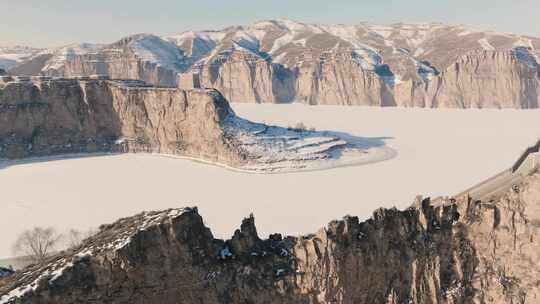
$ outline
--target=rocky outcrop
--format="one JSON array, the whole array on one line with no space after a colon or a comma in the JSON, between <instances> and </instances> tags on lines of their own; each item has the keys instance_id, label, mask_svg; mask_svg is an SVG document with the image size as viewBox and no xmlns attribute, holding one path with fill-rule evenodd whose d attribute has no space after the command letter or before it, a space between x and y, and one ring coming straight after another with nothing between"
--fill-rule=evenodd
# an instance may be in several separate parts
<instances>
[{"instance_id":1,"label":"rocky outcrop","mask_svg":"<svg viewBox=\"0 0 540 304\"><path fill-rule=\"evenodd\" d=\"M183 90L174 88L160 88L148 86L139 81L112 81L105 78L52 79L48 77L6 77L0 77L0 158L16 159L30 157L78 153L105 152L141 152L180 155L251 171L264 172L310 170L385 160L395 156L395 152L382 143L372 142L367 145L364 139L331 132L269 126L248 121L236 116L223 96L214 89Z\"/></svg>"},{"instance_id":2,"label":"rocky outcrop","mask_svg":"<svg viewBox=\"0 0 540 304\"><path fill-rule=\"evenodd\" d=\"M364 70L352 51L338 51L340 52L314 53L306 53L302 55L298 65L293 68L288 68L252 54L247 54L240 51L225 51L209 63L202 64L179 76L179 87L193 87L193 75L197 75L201 80L202 87L211 87L219 89L230 100L237 102L276 103L300 102L314 105L319 104L388 106L395 105L392 92L392 84L387 83L385 78L372 70Z\"/></svg>"},{"instance_id":3,"label":"rocky outcrop","mask_svg":"<svg viewBox=\"0 0 540 304\"><path fill-rule=\"evenodd\" d=\"M149 152L184 155L238 165L242 160L242 153L236 150L224 133L221 124L232 111L227 103L216 90L198 90L186 91L174 89L160 89L143 86L139 83L102 80L86 80L62 79L60 80L45 80L9 82L0 89L0 158L19 158L60 154L96 152Z\"/></svg>"},{"instance_id":4,"label":"rocky outcrop","mask_svg":"<svg viewBox=\"0 0 540 304\"><path fill-rule=\"evenodd\" d=\"M197 74L200 75L201 83L202 87L212 87L217 89L224 94L228 100L233 100L241 102L276 102L273 89L274 73L272 64L253 55L233 51L227 56L219 57L206 64L197 67Z\"/></svg>"},{"instance_id":5,"label":"rocky outcrop","mask_svg":"<svg viewBox=\"0 0 540 304\"><path fill-rule=\"evenodd\" d=\"M376 72L362 68L362 64L351 50L348 52L343 52L323 53L317 57L311 56L309 59L304 57L303 63L299 65L295 71L295 81L296 95L295 100L310 104L347 105L390 106L395 105L391 92L391 84L385 82L384 78Z\"/></svg>"},{"instance_id":6,"label":"rocky outcrop","mask_svg":"<svg viewBox=\"0 0 540 304\"><path fill-rule=\"evenodd\" d=\"M49 76L61 76L68 77L98 75L107 75L114 79L123 79L140 80L156 86L172 87L176 86L177 73L181 70L183 57L182 52L174 46L153 35L135 35L124 39L100 49L75 53L54 66L45 66L43 74ZM153 52L158 53L161 57L154 56Z\"/></svg>"},{"instance_id":7,"label":"rocky outcrop","mask_svg":"<svg viewBox=\"0 0 540 304\"><path fill-rule=\"evenodd\" d=\"M432 203L427 199L420 200L406 211L378 209L371 218L361 223L355 216L332 222L315 234L298 237L284 237L276 233L265 240L258 238L253 217L246 218L231 239L225 241L214 238L195 208L145 213L102 226L98 234L86 240L81 246L52 257L47 263L31 266L0 281L0 303L241 303L537 303L540 296L538 280L540 269L537 264L540 246L536 236L540 227L540 174L535 174L491 201L474 201L465 197Z\"/></svg>"}]
</instances>

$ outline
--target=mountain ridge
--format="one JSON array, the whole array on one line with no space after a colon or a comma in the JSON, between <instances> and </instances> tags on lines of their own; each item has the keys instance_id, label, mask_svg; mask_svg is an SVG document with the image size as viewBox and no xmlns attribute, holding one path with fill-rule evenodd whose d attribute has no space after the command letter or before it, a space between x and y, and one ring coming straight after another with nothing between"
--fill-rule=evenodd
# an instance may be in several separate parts
<instances>
[{"instance_id":1,"label":"mountain ridge","mask_svg":"<svg viewBox=\"0 0 540 304\"><path fill-rule=\"evenodd\" d=\"M228 240L215 239L195 207L146 212L102 226L97 234L85 240L81 245L55 255L42 264L32 265L0 280L0 303L70 303L91 301L105 303L141 303L145 302L184 303L409 303L536 303L539 293L537 275L540 270L534 261L538 258L539 200L540 175L534 173L495 197L484 200L475 200L469 197L447 198L435 203L428 198L419 198L407 210L377 209L369 220L359 221L358 217L349 216L333 221L315 233L296 237L273 234L262 240L258 235L253 216L247 217Z\"/></svg>"},{"instance_id":2,"label":"mountain ridge","mask_svg":"<svg viewBox=\"0 0 540 304\"><path fill-rule=\"evenodd\" d=\"M252 102L329 104L436 107L463 107L467 104L482 108L525 108L538 107L540 38L487 31L473 31L464 27L432 23L415 24L399 23L387 26L364 23L353 25L308 24L284 19L260 21L247 26L235 26L213 31L188 31L177 35L159 36L148 34L138 34L125 37L114 43L93 48L88 45L73 46L49 52L50 57L42 64L31 64L32 59L22 62L21 66L34 66L25 70L15 67L10 70L13 74L41 74L51 76L85 76L101 74L121 79L134 79L161 86L178 86L188 88L195 86L192 75L198 75L201 86L219 89L231 102ZM482 60L476 63L481 71L472 66L460 78L471 78L473 83L460 83L457 78L443 77L444 72L456 72L456 64L473 55ZM473 101L477 85L497 94L483 96L481 104ZM445 91L456 90L464 93L461 99L447 104L445 99L452 99ZM511 58L496 62L481 53L490 52ZM505 82L514 83L511 89L501 84Z\"/></svg>"}]
</instances>

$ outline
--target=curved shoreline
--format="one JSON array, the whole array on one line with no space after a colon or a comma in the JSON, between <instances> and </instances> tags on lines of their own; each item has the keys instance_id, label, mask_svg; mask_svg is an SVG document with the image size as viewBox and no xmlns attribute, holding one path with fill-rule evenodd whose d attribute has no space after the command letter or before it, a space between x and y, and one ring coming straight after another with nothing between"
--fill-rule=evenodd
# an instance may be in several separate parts
<instances>
[{"instance_id":1,"label":"curved shoreline","mask_svg":"<svg viewBox=\"0 0 540 304\"><path fill-rule=\"evenodd\" d=\"M0 171L11 166L23 165L35 163L57 161L99 157L129 155L141 155L154 157L167 158L191 161L197 163L222 168L230 171L247 174L256 174L260 175L277 174L288 174L323 171L346 167L350 167L367 165L385 161L395 158L398 154L398 151L386 146L384 147L377 147L368 149L365 151L379 150L374 156L367 158L354 159L341 161L338 159L321 161L321 166L316 168L307 168L276 170L263 170L247 169L240 167L235 167L222 163L210 161L201 158L169 154L136 152L137 153L117 153L113 152L107 153L86 153L64 154L49 156L32 157L28 158L14 160L4 159L0 159ZM329 165L328 163L334 163Z\"/></svg>"}]
</instances>

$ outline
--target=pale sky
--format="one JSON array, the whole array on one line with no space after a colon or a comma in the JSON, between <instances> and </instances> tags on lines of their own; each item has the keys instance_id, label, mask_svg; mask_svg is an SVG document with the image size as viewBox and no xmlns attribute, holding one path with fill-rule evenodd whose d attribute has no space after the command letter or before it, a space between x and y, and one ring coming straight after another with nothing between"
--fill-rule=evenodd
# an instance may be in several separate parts
<instances>
[{"instance_id":1,"label":"pale sky","mask_svg":"<svg viewBox=\"0 0 540 304\"><path fill-rule=\"evenodd\" d=\"M40 47L52 47L78 42L108 43L134 33L174 34L189 30L218 29L231 25L246 25L258 20L285 18L304 22L357 24L365 21L384 24L399 22L438 22L469 25L475 28L536 36L540 36L540 19L538 15L540 8L540 0L265 0L117 0L0 0L0 45L26 45Z\"/></svg>"}]
</instances>

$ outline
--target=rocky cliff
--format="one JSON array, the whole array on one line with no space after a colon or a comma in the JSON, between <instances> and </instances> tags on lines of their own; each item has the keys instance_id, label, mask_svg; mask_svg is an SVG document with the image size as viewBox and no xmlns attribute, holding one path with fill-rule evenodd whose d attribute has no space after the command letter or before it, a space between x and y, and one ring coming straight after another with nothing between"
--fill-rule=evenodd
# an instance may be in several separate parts
<instances>
[{"instance_id":1,"label":"rocky cliff","mask_svg":"<svg viewBox=\"0 0 540 304\"><path fill-rule=\"evenodd\" d=\"M139 35L125 38L115 43L102 48L84 52L76 52L70 57L63 61L59 61L55 67L45 67L45 75L52 76L62 76L71 77L76 76L103 75L107 75L115 79L129 79L140 80L158 86L172 87L176 86L177 78L177 73L180 72L183 65L183 58L181 50L177 49L175 45L168 43L161 43L161 38L151 35Z\"/></svg>"},{"instance_id":2,"label":"rocky cliff","mask_svg":"<svg viewBox=\"0 0 540 304\"><path fill-rule=\"evenodd\" d=\"M259 21L249 26L234 26L218 31L187 32L174 36L134 35L109 45L73 45L41 52L23 60L10 70L12 74L21 75L86 76L96 74L108 75L113 78L141 80L159 86L179 86L187 89L200 86L219 89L231 102L283 103L296 102L322 104L388 106L476 108L534 108L538 106L539 67L537 57L540 53L540 38L485 31L473 31L464 27L439 24L396 24L385 26L371 24L345 25L306 24L287 20Z\"/></svg>"},{"instance_id":3,"label":"rocky cliff","mask_svg":"<svg viewBox=\"0 0 540 304\"><path fill-rule=\"evenodd\" d=\"M460 58L451 66L446 69L439 75L423 83L417 83L410 81L402 83L395 87L395 101L404 106L467 108L482 108L486 107L505 108L537 108L540 83L539 73L540 69L536 61L532 56L529 50L525 48L518 48L512 51L491 51L481 50L470 53Z\"/></svg>"},{"instance_id":4,"label":"rocky cliff","mask_svg":"<svg viewBox=\"0 0 540 304\"><path fill-rule=\"evenodd\" d=\"M229 240L224 241L214 238L195 208L149 212L102 226L98 234L86 240L81 246L59 254L42 265L33 265L0 281L0 303L296 303L537 303L540 297L538 260L540 246L536 236L540 227L540 174L530 176L501 195L487 201L474 201L466 197L443 200L435 204L428 199L420 200L407 210L377 210L371 218L361 223L355 216L332 222L315 234L298 237L284 237L276 233L263 241L257 234L253 217L247 218Z\"/></svg>"},{"instance_id":5,"label":"rocky cliff","mask_svg":"<svg viewBox=\"0 0 540 304\"><path fill-rule=\"evenodd\" d=\"M188 91L147 87L136 82L112 82L107 80L39 79L35 81L12 81L0 87L0 158L19 158L59 154L97 152L150 152L185 155L234 164L238 164L242 159L242 154L236 150L224 134L221 124L232 111L227 103L218 92L211 90L194 90Z\"/></svg>"},{"instance_id":6,"label":"rocky cliff","mask_svg":"<svg viewBox=\"0 0 540 304\"><path fill-rule=\"evenodd\" d=\"M366 145L362 139L326 131L313 131L265 125L251 122L236 116L223 96L214 89L183 90L174 88L160 88L148 86L141 81L115 80L83 78L75 79L53 79L48 77L16 78L3 75L0 79L0 159L7 158L13 159L64 154L100 152L141 152L180 155L251 171L292 171L383 160L393 157L395 153L383 143Z\"/></svg>"},{"instance_id":7,"label":"rocky cliff","mask_svg":"<svg viewBox=\"0 0 540 304\"><path fill-rule=\"evenodd\" d=\"M291 69L284 68L264 60L248 59L239 52L233 52L230 58L217 61L191 72L202 77L201 86L219 88L228 99L240 102L272 102L281 103L294 101L313 104L422 107L439 108L537 108L540 83L539 73L540 68L528 49L520 48L511 51L497 51L477 50L461 57L452 65L436 74L430 74L424 78L411 78L404 80L397 78L386 64L373 71L364 68L353 51L348 50L334 51L317 55L305 56L297 66ZM521 55L530 57L525 60Z\"/></svg>"}]
</instances>

